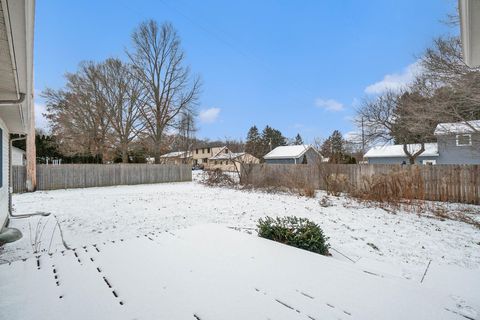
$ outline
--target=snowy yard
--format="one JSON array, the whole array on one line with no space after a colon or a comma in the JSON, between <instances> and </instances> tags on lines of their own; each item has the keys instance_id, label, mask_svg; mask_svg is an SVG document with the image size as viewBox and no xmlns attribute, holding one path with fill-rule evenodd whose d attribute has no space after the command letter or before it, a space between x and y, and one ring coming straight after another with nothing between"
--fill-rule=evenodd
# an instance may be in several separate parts
<instances>
[{"instance_id":1,"label":"snowy yard","mask_svg":"<svg viewBox=\"0 0 480 320\"><path fill-rule=\"evenodd\" d=\"M244 233L256 234L255 227L259 217L292 215L308 218L318 223L330 239L332 257L326 259L371 272L397 278L416 285L420 283L428 266L428 271L422 285L451 296L466 315L474 319L480 315L480 230L468 224L449 220L443 221L406 212L391 213L379 208L370 208L345 197L336 198L330 197L333 206L323 207L318 203L324 192L318 192L315 199L286 194L272 194L255 191L245 191L223 188L207 187L195 181L194 182L63 190L14 195L13 200L16 215L41 211L53 213L50 217L12 220L11 226L21 229L24 235L20 241L6 245L0 252L0 263L35 257L32 251L35 246L45 257L47 252L58 254L67 247L72 248L122 241L136 241L138 236L145 238L178 232L187 227L212 223L240 229L244 237L255 238ZM56 218L60 224L65 244L61 243L60 230L56 227Z\"/></svg>"}]
</instances>

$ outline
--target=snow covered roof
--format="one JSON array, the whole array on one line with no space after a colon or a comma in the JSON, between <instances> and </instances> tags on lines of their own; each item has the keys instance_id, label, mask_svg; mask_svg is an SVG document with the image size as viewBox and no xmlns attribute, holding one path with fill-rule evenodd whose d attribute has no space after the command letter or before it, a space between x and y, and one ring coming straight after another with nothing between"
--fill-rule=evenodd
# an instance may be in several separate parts
<instances>
[{"instance_id":1,"label":"snow covered roof","mask_svg":"<svg viewBox=\"0 0 480 320\"><path fill-rule=\"evenodd\" d=\"M301 156L312 147L309 145L294 145L290 146L281 146L277 147L264 156L264 159L283 159L298 158Z\"/></svg>"},{"instance_id":2,"label":"snow covered roof","mask_svg":"<svg viewBox=\"0 0 480 320\"><path fill-rule=\"evenodd\" d=\"M370 149L364 156L366 158L372 158L395 157L407 157L403 150L403 145L386 145L384 146L377 146ZM438 147L437 143L425 143L425 151L418 157L433 156L438 156ZM408 151L413 153L421 149L421 144L407 144Z\"/></svg>"},{"instance_id":3,"label":"snow covered roof","mask_svg":"<svg viewBox=\"0 0 480 320\"><path fill-rule=\"evenodd\" d=\"M380 271L374 268L341 261L288 246L221 226L207 225L160 233L149 233L136 238L87 245L49 255L45 253L26 260L0 265L0 318L5 319L176 319L229 319L233 320L260 319L461 319L463 314L475 316L474 300L478 293L461 300L462 304L448 290L435 287L435 277L428 286ZM477 282L470 281L474 293ZM445 284L446 273L441 279ZM430 270L426 277L429 282Z\"/></svg>"},{"instance_id":4,"label":"snow covered roof","mask_svg":"<svg viewBox=\"0 0 480 320\"><path fill-rule=\"evenodd\" d=\"M176 152L171 152L160 156L160 158L174 158L176 157L185 158L186 152L184 151L174 151ZM192 156L191 152L188 152L188 157L190 157Z\"/></svg>"},{"instance_id":5,"label":"snow covered roof","mask_svg":"<svg viewBox=\"0 0 480 320\"><path fill-rule=\"evenodd\" d=\"M480 132L480 120L473 120L471 121L451 123L442 123L438 124L434 132L435 135L439 135L458 134L467 133Z\"/></svg>"},{"instance_id":6,"label":"snow covered roof","mask_svg":"<svg viewBox=\"0 0 480 320\"><path fill-rule=\"evenodd\" d=\"M210 158L210 160L224 160L235 159L245 154L245 152L235 153L230 152L226 153L222 153L220 152L215 156Z\"/></svg>"}]
</instances>

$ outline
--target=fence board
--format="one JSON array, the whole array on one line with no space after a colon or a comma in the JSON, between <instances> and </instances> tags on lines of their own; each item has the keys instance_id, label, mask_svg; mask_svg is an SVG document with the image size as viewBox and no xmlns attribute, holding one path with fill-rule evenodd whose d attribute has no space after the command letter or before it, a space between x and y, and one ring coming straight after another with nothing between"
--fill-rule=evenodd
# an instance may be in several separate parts
<instances>
[{"instance_id":1,"label":"fence board","mask_svg":"<svg viewBox=\"0 0 480 320\"><path fill-rule=\"evenodd\" d=\"M110 164L106 165L96 164L64 164L62 165L37 165L37 190L47 190L94 187L158 183L173 182L192 181L192 176L191 167L187 165L139 164ZM26 171L24 166L12 166L12 184L14 193L26 192Z\"/></svg>"},{"instance_id":2,"label":"fence board","mask_svg":"<svg viewBox=\"0 0 480 320\"><path fill-rule=\"evenodd\" d=\"M375 175L388 175L394 173L400 173L408 177L419 179L416 181L418 197L427 200L480 204L480 165L436 165L432 166L420 165L388 165L384 164L364 165L331 164L313 165L275 164L251 164L242 167L242 183L250 183L258 186L275 184L288 187L311 186L317 189L327 189L324 179L326 171L329 175L344 176L348 182L348 186L361 190L365 190L368 179Z\"/></svg>"}]
</instances>

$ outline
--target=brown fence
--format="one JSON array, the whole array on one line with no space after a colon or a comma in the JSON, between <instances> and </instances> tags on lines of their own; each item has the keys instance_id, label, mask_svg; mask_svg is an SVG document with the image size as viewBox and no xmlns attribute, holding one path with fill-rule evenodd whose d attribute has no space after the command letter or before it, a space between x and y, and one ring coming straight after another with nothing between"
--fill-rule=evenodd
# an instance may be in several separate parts
<instances>
[{"instance_id":1,"label":"brown fence","mask_svg":"<svg viewBox=\"0 0 480 320\"><path fill-rule=\"evenodd\" d=\"M64 164L62 165L37 165L36 173L37 183L37 190L46 190L110 186L172 182L191 181L192 177L191 166L187 165L166 165L144 164L110 164L106 165L94 164ZM26 191L25 182L26 175L24 166L13 166L12 176L13 192L17 193Z\"/></svg>"},{"instance_id":2,"label":"brown fence","mask_svg":"<svg viewBox=\"0 0 480 320\"><path fill-rule=\"evenodd\" d=\"M327 177L336 177L344 180L343 188L354 188L358 190L365 190L369 181L375 176L395 174L416 179L416 184L420 186L421 192L420 198L427 200L445 201L480 204L480 165L358 165L336 164L308 165L276 164L256 164L245 166L242 171L242 182L244 183L262 186L280 185L284 186L307 185L317 189L326 190Z\"/></svg>"}]
</instances>

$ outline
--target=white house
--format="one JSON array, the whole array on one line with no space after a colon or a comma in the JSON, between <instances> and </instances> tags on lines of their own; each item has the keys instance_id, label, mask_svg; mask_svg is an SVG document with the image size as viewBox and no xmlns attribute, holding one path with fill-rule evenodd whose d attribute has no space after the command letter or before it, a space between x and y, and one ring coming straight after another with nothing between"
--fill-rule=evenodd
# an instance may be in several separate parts
<instances>
[{"instance_id":1,"label":"white house","mask_svg":"<svg viewBox=\"0 0 480 320\"><path fill-rule=\"evenodd\" d=\"M0 5L0 157L1 161L0 166L0 242L12 241L12 233L20 234L14 230L6 228L8 221L10 206L9 186L11 141L10 134L26 135L32 130L33 116L33 46L34 24L34 10L35 4L34 0L1 0Z\"/></svg>"},{"instance_id":2,"label":"white house","mask_svg":"<svg viewBox=\"0 0 480 320\"><path fill-rule=\"evenodd\" d=\"M308 145L294 145L290 146L281 146L277 147L264 156L265 162L271 164L306 164L315 163L321 160L322 157L319 152L315 150L312 146Z\"/></svg>"}]
</instances>

